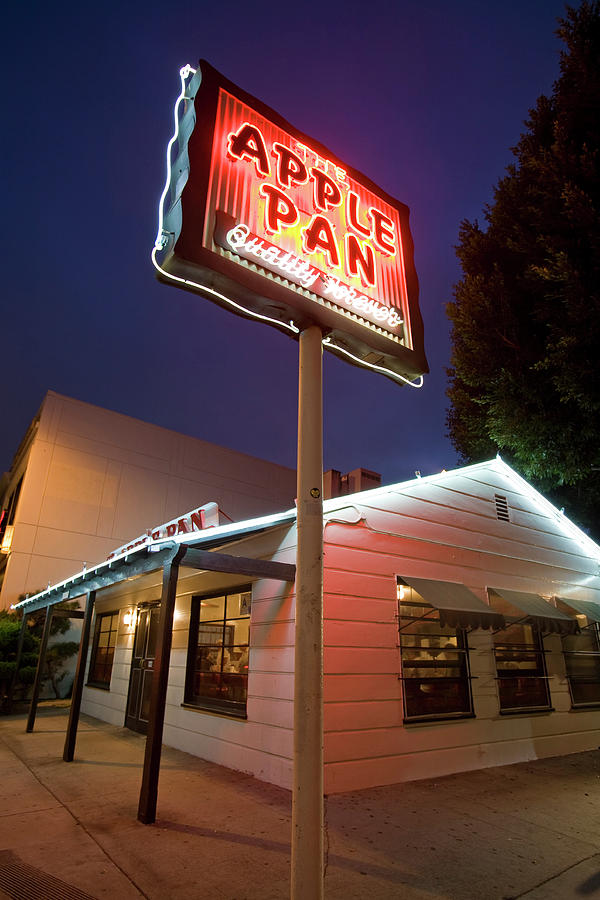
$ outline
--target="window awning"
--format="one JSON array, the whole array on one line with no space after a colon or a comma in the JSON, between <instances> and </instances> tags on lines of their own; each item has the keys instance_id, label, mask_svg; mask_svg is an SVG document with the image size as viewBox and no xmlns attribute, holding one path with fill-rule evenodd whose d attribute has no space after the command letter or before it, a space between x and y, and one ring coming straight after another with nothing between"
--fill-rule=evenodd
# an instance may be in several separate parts
<instances>
[{"instance_id":1,"label":"window awning","mask_svg":"<svg viewBox=\"0 0 600 900\"><path fill-rule=\"evenodd\" d=\"M502 598L524 614L525 618L531 622L538 625L541 631L547 633L571 634L580 632L579 625L576 619L563 613L543 598L536 594L493 587L492 590Z\"/></svg>"},{"instance_id":2,"label":"window awning","mask_svg":"<svg viewBox=\"0 0 600 900\"><path fill-rule=\"evenodd\" d=\"M566 598L560 596L556 598L562 603L574 610L578 613L586 616L590 622L600 623L600 604L590 601L580 599Z\"/></svg>"},{"instance_id":3,"label":"window awning","mask_svg":"<svg viewBox=\"0 0 600 900\"><path fill-rule=\"evenodd\" d=\"M492 609L462 584L403 576L403 581L419 593L423 599L440 611L440 622L442 626L473 628L486 628L499 629L505 627L505 620L503 615Z\"/></svg>"}]
</instances>

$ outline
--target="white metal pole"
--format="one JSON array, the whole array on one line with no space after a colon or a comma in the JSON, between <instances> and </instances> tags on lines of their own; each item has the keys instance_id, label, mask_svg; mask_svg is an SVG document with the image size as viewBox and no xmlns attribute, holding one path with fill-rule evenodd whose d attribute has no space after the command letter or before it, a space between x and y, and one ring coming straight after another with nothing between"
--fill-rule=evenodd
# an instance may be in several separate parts
<instances>
[{"instance_id":1,"label":"white metal pole","mask_svg":"<svg viewBox=\"0 0 600 900\"><path fill-rule=\"evenodd\" d=\"M322 492L323 475L322 402L322 333L319 327L311 326L300 334L299 375L297 509L298 538L296 582L294 719L294 767L292 813L291 900L323 900L323 548L323 515Z\"/></svg>"}]
</instances>

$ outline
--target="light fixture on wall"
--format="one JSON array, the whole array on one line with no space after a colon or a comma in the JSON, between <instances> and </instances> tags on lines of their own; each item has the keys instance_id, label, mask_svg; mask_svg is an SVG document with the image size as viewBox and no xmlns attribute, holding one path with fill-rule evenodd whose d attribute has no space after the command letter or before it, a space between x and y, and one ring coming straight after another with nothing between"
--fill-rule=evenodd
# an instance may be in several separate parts
<instances>
[{"instance_id":1,"label":"light fixture on wall","mask_svg":"<svg viewBox=\"0 0 600 900\"><path fill-rule=\"evenodd\" d=\"M10 552L13 536L14 530L14 526L10 525L5 528L4 533L0 547L0 552L7 554Z\"/></svg>"},{"instance_id":2,"label":"light fixture on wall","mask_svg":"<svg viewBox=\"0 0 600 900\"><path fill-rule=\"evenodd\" d=\"M131 629L135 626L137 618L137 614L135 609L128 609L124 612L123 619L123 624L130 629Z\"/></svg>"}]
</instances>

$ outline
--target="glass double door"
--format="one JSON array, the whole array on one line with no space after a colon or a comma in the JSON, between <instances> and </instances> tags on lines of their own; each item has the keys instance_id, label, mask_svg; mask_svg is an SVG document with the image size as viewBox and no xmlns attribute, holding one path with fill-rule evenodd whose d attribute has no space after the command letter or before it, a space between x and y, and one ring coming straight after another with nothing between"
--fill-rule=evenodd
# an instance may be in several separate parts
<instances>
[{"instance_id":1,"label":"glass double door","mask_svg":"<svg viewBox=\"0 0 600 900\"><path fill-rule=\"evenodd\" d=\"M151 692L154 670L160 611L160 602L139 607L137 613L137 622L134 640L125 726L141 733L146 734L149 717Z\"/></svg>"}]
</instances>

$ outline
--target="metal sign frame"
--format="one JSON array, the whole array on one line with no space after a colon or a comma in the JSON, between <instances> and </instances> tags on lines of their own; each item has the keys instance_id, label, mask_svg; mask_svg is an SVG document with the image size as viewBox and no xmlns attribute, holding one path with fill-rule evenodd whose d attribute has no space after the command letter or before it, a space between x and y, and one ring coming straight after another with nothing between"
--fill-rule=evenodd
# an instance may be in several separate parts
<instances>
[{"instance_id":1,"label":"metal sign frame","mask_svg":"<svg viewBox=\"0 0 600 900\"><path fill-rule=\"evenodd\" d=\"M232 83L202 59L197 70L187 66L181 70L181 93L175 106L175 131L168 148L168 177L160 204L159 229L152 257L160 281L202 294L238 314L272 325L296 338L309 326L321 327L324 347L349 361L419 388L427 370L408 208L315 140L301 132L273 110Z\"/></svg>"}]
</instances>

